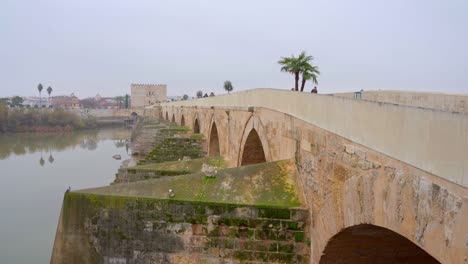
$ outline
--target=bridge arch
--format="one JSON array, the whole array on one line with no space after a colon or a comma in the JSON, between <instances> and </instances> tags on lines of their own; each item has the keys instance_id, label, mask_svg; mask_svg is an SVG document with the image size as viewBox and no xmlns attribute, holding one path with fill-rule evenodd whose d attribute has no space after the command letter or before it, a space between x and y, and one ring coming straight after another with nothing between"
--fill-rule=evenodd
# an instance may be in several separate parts
<instances>
[{"instance_id":1,"label":"bridge arch","mask_svg":"<svg viewBox=\"0 0 468 264\"><path fill-rule=\"evenodd\" d=\"M173 113L171 122L174 123L175 123L175 114Z\"/></svg>"},{"instance_id":2,"label":"bridge arch","mask_svg":"<svg viewBox=\"0 0 468 264\"><path fill-rule=\"evenodd\" d=\"M212 124L209 136L209 148L208 155L211 156L219 156L220 154L220 145L218 131L217 127L215 122L212 122Z\"/></svg>"},{"instance_id":3,"label":"bridge arch","mask_svg":"<svg viewBox=\"0 0 468 264\"><path fill-rule=\"evenodd\" d=\"M183 114L181 116L181 123L180 121L181 126L185 126L185 118Z\"/></svg>"},{"instance_id":4,"label":"bridge arch","mask_svg":"<svg viewBox=\"0 0 468 264\"><path fill-rule=\"evenodd\" d=\"M271 161L271 158L268 141L265 135L265 132L261 123L260 118L256 116L252 116L247 122L243 132L239 153L238 161L238 165L240 166L259 163L264 162Z\"/></svg>"},{"instance_id":5,"label":"bridge arch","mask_svg":"<svg viewBox=\"0 0 468 264\"><path fill-rule=\"evenodd\" d=\"M200 126L199 119L197 116L195 119L193 128L193 132L197 134L200 133Z\"/></svg>"},{"instance_id":6,"label":"bridge arch","mask_svg":"<svg viewBox=\"0 0 468 264\"><path fill-rule=\"evenodd\" d=\"M360 224L343 229L329 240L319 262L320 264L343 263L341 264L362 263L380 263L384 264L399 263L419 263L436 264L441 263L413 242L397 233L389 229L369 224Z\"/></svg>"},{"instance_id":7,"label":"bridge arch","mask_svg":"<svg viewBox=\"0 0 468 264\"><path fill-rule=\"evenodd\" d=\"M166 121L169 121L168 112L167 110L166 113Z\"/></svg>"}]
</instances>

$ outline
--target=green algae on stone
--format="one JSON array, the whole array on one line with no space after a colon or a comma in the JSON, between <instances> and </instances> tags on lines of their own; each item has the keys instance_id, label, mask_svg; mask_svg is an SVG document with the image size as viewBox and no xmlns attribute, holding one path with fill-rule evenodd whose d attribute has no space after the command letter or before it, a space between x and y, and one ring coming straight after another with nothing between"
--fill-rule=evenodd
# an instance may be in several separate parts
<instances>
[{"instance_id":1,"label":"green algae on stone","mask_svg":"<svg viewBox=\"0 0 468 264\"><path fill-rule=\"evenodd\" d=\"M155 179L139 181L121 185L115 185L78 191L82 193L89 193L105 195L126 196L162 199L168 199L174 201L188 201L204 203L243 205L252 205L270 207L300 207L302 204L301 196L296 189L294 183L298 177L294 165L291 160L280 161L256 164L242 167L219 170L217 174L214 178L206 178L203 173L199 173ZM172 199L168 197L168 190L173 189L175 195ZM278 215L279 219L286 216Z\"/></svg>"}]
</instances>

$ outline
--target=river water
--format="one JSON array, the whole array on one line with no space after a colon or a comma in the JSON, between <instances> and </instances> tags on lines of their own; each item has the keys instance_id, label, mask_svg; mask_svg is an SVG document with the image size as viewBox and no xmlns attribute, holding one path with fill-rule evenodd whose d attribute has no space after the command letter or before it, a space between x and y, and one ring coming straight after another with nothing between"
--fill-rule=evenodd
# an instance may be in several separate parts
<instances>
[{"instance_id":1,"label":"river water","mask_svg":"<svg viewBox=\"0 0 468 264\"><path fill-rule=\"evenodd\" d=\"M123 160L129 157L130 150L126 147L125 140L129 140L131 131L124 128L111 128L106 129L83 131L61 134L27 134L23 133L13 134L0 134L0 263L5 264L49 263L64 193L69 186L73 189L79 189L107 185L113 180L122 161L111 158L116 154L120 154Z\"/></svg>"}]
</instances>

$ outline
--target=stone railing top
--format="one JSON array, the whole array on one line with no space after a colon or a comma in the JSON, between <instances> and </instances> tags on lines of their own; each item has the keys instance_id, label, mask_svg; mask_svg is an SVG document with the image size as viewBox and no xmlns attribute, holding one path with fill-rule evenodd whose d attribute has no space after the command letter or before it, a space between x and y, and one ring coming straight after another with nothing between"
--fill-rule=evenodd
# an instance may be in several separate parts
<instances>
[{"instance_id":1,"label":"stone railing top","mask_svg":"<svg viewBox=\"0 0 468 264\"><path fill-rule=\"evenodd\" d=\"M328 95L321 95L273 89L254 89L213 97L192 100L162 103L161 106L236 107L262 107L285 113L298 118L343 137L424 170L445 179L468 188L468 116L463 114L409 106L405 106L379 102L363 101L347 98Z\"/></svg>"}]
</instances>

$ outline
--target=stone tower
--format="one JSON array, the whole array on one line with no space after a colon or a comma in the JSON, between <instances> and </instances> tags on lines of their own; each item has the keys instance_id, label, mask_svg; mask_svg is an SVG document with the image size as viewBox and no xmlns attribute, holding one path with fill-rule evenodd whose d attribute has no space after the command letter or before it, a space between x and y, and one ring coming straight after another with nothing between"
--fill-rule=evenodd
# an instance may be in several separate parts
<instances>
[{"instance_id":1,"label":"stone tower","mask_svg":"<svg viewBox=\"0 0 468 264\"><path fill-rule=\"evenodd\" d=\"M131 84L131 108L142 108L146 106L161 102L167 99L167 84Z\"/></svg>"}]
</instances>

